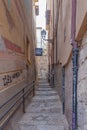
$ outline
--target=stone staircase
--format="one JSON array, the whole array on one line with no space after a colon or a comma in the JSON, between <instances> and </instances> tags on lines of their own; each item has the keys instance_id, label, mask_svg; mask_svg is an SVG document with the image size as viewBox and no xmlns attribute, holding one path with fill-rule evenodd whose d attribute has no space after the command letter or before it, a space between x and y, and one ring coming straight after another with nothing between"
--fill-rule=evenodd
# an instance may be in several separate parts
<instances>
[{"instance_id":1,"label":"stone staircase","mask_svg":"<svg viewBox=\"0 0 87 130\"><path fill-rule=\"evenodd\" d=\"M52 89L46 81L40 81L39 86L40 87L36 88L35 96L32 100L31 104L27 107L26 112L23 116L19 123L18 122L19 130L69 130L67 121L65 117L62 113L62 105L60 101L59 97L56 91Z\"/></svg>"}]
</instances>

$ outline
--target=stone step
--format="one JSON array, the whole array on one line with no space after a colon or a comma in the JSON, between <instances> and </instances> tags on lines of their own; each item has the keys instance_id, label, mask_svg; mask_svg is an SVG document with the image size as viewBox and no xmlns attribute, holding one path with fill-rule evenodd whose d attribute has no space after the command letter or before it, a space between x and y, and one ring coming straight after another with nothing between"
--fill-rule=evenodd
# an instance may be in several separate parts
<instances>
[{"instance_id":1,"label":"stone step","mask_svg":"<svg viewBox=\"0 0 87 130\"><path fill-rule=\"evenodd\" d=\"M33 125L21 125L19 128L19 130L65 130L64 127L65 126L61 126L49 125L38 125L40 126L36 125L31 126ZM68 130L68 129L67 128L67 130Z\"/></svg>"},{"instance_id":2,"label":"stone step","mask_svg":"<svg viewBox=\"0 0 87 130\"><path fill-rule=\"evenodd\" d=\"M54 107L58 107L58 108L62 107L62 105L60 101L60 99L57 103L56 101L54 102L53 100L53 103L50 99L49 103L47 100L43 102L42 101L40 102L41 101L33 102L26 108L29 109L32 107L33 108L34 106L35 110L37 108L45 108L43 107L47 108L50 107L50 108Z\"/></svg>"},{"instance_id":3,"label":"stone step","mask_svg":"<svg viewBox=\"0 0 87 130\"><path fill-rule=\"evenodd\" d=\"M49 99L59 99L59 96L54 94L55 95L49 94L51 95L47 95L43 94L45 95L34 95L36 96L32 99L38 98L39 100L41 98L46 99L44 98Z\"/></svg>"},{"instance_id":4,"label":"stone step","mask_svg":"<svg viewBox=\"0 0 87 130\"><path fill-rule=\"evenodd\" d=\"M36 91L51 91L52 92L54 90L47 88L49 89L43 89L45 88L38 89L37 87Z\"/></svg>"},{"instance_id":5,"label":"stone step","mask_svg":"<svg viewBox=\"0 0 87 130\"><path fill-rule=\"evenodd\" d=\"M49 83L45 80L43 81L39 81L39 84L48 84L49 86Z\"/></svg>"},{"instance_id":6,"label":"stone step","mask_svg":"<svg viewBox=\"0 0 87 130\"><path fill-rule=\"evenodd\" d=\"M39 87L39 88L36 89L38 90L42 90L40 91L46 90L46 91L50 90L54 90L50 87L42 87L44 88Z\"/></svg>"},{"instance_id":7,"label":"stone step","mask_svg":"<svg viewBox=\"0 0 87 130\"><path fill-rule=\"evenodd\" d=\"M61 100L57 98L58 99L48 99L44 98L46 99L40 98L36 99L38 98L34 98L33 97L32 102L41 102L39 103L45 102L43 103L48 102L55 102L57 103Z\"/></svg>"},{"instance_id":8,"label":"stone step","mask_svg":"<svg viewBox=\"0 0 87 130\"><path fill-rule=\"evenodd\" d=\"M50 88L52 87L48 86L43 85L38 88Z\"/></svg>"},{"instance_id":9,"label":"stone step","mask_svg":"<svg viewBox=\"0 0 87 130\"><path fill-rule=\"evenodd\" d=\"M52 113L54 114L55 113L61 113L62 115L62 111L61 107L57 108L59 107L52 107L48 108L50 107L44 108L36 108L36 109L31 107L30 109L26 109L26 112L31 113L46 113L44 114L49 113L49 114Z\"/></svg>"},{"instance_id":10,"label":"stone step","mask_svg":"<svg viewBox=\"0 0 87 130\"><path fill-rule=\"evenodd\" d=\"M47 83L39 83L39 85L40 87L45 86L49 86L49 87L51 86Z\"/></svg>"},{"instance_id":11,"label":"stone step","mask_svg":"<svg viewBox=\"0 0 87 130\"><path fill-rule=\"evenodd\" d=\"M25 128L27 126L34 126L36 129L37 125L38 127L41 126L47 126L45 125L50 126L56 126L57 130L58 129L60 125L61 126L65 129L63 130L68 130L68 124L64 115L60 114L53 114L49 113L51 114L36 113L27 113L23 116L22 120L19 122L20 129L22 124L22 127L24 124Z\"/></svg>"},{"instance_id":12,"label":"stone step","mask_svg":"<svg viewBox=\"0 0 87 130\"><path fill-rule=\"evenodd\" d=\"M49 86L50 85L46 83L48 82L41 81L38 83L40 83L38 88L36 88L35 97L33 97L32 101L31 99L31 104L26 108L26 112L18 124L19 128L19 130L69 130L67 121L65 117L62 113L62 105L59 97L56 91Z\"/></svg>"},{"instance_id":13,"label":"stone step","mask_svg":"<svg viewBox=\"0 0 87 130\"><path fill-rule=\"evenodd\" d=\"M35 93L35 95L39 95L37 94L42 95L50 95L48 94L52 95L52 94L56 95L57 93L57 95L59 94L55 91L40 91L36 90Z\"/></svg>"},{"instance_id":14,"label":"stone step","mask_svg":"<svg viewBox=\"0 0 87 130\"><path fill-rule=\"evenodd\" d=\"M35 96L58 96L58 93L54 91L42 91L38 90L40 91L36 90L35 92Z\"/></svg>"},{"instance_id":15,"label":"stone step","mask_svg":"<svg viewBox=\"0 0 87 130\"><path fill-rule=\"evenodd\" d=\"M35 91L35 95L38 96L55 96L59 94L56 93L45 93L47 94L43 93L45 94L37 93Z\"/></svg>"}]
</instances>

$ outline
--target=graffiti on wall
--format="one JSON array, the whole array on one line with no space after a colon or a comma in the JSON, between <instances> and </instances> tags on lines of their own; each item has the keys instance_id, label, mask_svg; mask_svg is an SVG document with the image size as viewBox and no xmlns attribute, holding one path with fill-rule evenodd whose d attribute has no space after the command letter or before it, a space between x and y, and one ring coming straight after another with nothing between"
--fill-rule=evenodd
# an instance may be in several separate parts
<instances>
[{"instance_id":1,"label":"graffiti on wall","mask_svg":"<svg viewBox=\"0 0 87 130\"><path fill-rule=\"evenodd\" d=\"M22 72L23 71L19 71L17 72L16 72L12 74L8 74L4 75L3 79L2 77L3 83L4 86L8 85L14 81L12 80L18 79L20 76Z\"/></svg>"}]
</instances>

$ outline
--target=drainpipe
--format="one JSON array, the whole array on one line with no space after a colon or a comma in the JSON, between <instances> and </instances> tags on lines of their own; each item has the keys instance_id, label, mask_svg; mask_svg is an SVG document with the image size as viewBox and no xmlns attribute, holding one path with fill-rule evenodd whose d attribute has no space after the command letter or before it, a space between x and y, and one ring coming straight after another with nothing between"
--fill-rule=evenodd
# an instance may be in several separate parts
<instances>
[{"instance_id":1,"label":"drainpipe","mask_svg":"<svg viewBox=\"0 0 87 130\"><path fill-rule=\"evenodd\" d=\"M57 64L57 59L58 51L57 53L58 49L58 38L57 40L58 36L57 38L58 33L58 29L59 17L60 4L60 0L59 1L57 0L57 19L56 26L57 24L56 29L56 62Z\"/></svg>"},{"instance_id":2,"label":"drainpipe","mask_svg":"<svg viewBox=\"0 0 87 130\"><path fill-rule=\"evenodd\" d=\"M72 13L71 28L71 42L73 49L73 55L72 59L73 67L73 89L72 104L72 130L77 130L77 87L78 73L78 46L76 41L75 40L76 26L76 1L78 0L72 0Z\"/></svg>"},{"instance_id":3,"label":"drainpipe","mask_svg":"<svg viewBox=\"0 0 87 130\"><path fill-rule=\"evenodd\" d=\"M64 115L65 113L65 66L63 66L62 69L62 109Z\"/></svg>"},{"instance_id":4,"label":"drainpipe","mask_svg":"<svg viewBox=\"0 0 87 130\"><path fill-rule=\"evenodd\" d=\"M53 59L52 68L52 87L54 87L54 0L53 1L53 41L52 46L53 50L53 54L52 61Z\"/></svg>"}]
</instances>

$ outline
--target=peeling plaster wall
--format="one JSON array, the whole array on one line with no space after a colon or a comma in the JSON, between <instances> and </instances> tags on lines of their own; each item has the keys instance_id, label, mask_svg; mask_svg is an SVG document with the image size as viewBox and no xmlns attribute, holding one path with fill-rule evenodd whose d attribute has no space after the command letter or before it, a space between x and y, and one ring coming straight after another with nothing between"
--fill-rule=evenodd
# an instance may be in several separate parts
<instances>
[{"instance_id":1,"label":"peeling plaster wall","mask_svg":"<svg viewBox=\"0 0 87 130\"><path fill-rule=\"evenodd\" d=\"M86 32L83 37L81 46L79 52L79 63L78 78L78 125L79 129L87 130L87 32Z\"/></svg>"},{"instance_id":2,"label":"peeling plaster wall","mask_svg":"<svg viewBox=\"0 0 87 130\"><path fill-rule=\"evenodd\" d=\"M72 60L71 58L69 62L65 68L65 114L69 123L70 129L71 130L72 128L72 80L73 76L72 67Z\"/></svg>"}]
</instances>

